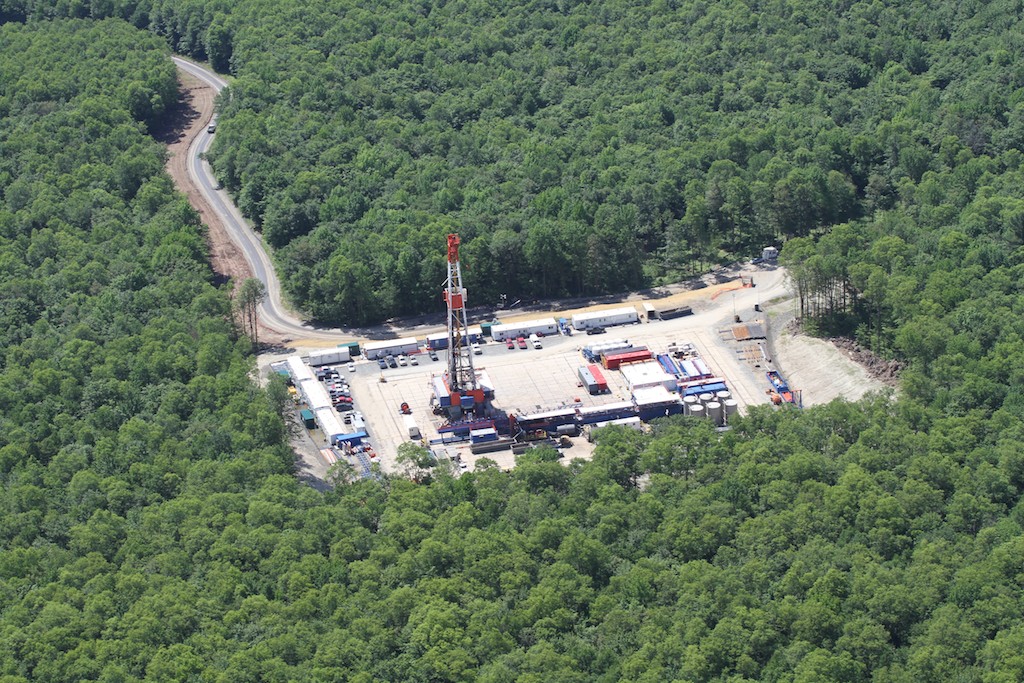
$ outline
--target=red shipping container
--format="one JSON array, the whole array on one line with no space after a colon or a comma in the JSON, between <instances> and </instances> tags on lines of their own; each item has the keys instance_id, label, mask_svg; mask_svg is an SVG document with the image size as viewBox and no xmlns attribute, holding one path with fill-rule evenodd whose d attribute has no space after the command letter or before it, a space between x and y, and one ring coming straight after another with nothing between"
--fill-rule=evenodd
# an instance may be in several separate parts
<instances>
[{"instance_id":1,"label":"red shipping container","mask_svg":"<svg viewBox=\"0 0 1024 683\"><path fill-rule=\"evenodd\" d=\"M603 357L603 363L606 369L617 370L622 364L627 363L648 360L652 357L650 350L643 350L639 351L633 351Z\"/></svg>"},{"instance_id":2,"label":"red shipping container","mask_svg":"<svg viewBox=\"0 0 1024 683\"><path fill-rule=\"evenodd\" d=\"M592 364L587 366L588 371L591 373L599 390L604 391L608 391L608 385L603 373L600 365L596 364Z\"/></svg>"}]
</instances>

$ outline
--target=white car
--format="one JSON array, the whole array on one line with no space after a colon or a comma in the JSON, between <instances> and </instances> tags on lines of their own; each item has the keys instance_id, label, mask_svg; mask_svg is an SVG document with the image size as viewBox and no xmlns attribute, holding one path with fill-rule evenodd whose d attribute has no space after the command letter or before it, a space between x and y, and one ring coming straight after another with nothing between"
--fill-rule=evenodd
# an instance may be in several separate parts
<instances>
[{"instance_id":1,"label":"white car","mask_svg":"<svg viewBox=\"0 0 1024 683\"><path fill-rule=\"evenodd\" d=\"M471 347L473 354L477 355L481 355L482 351L481 347L479 343L472 343Z\"/></svg>"},{"instance_id":2,"label":"white car","mask_svg":"<svg viewBox=\"0 0 1024 683\"><path fill-rule=\"evenodd\" d=\"M409 359L409 364L413 366L418 366L418 361L416 356L411 356Z\"/></svg>"},{"instance_id":3,"label":"white car","mask_svg":"<svg viewBox=\"0 0 1024 683\"><path fill-rule=\"evenodd\" d=\"M349 362L348 364L348 368L349 372L355 372L356 370L356 366L354 362Z\"/></svg>"},{"instance_id":4,"label":"white car","mask_svg":"<svg viewBox=\"0 0 1024 683\"><path fill-rule=\"evenodd\" d=\"M407 360L406 356L400 354L397 358L398 365L401 366L406 366L407 364Z\"/></svg>"}]
</instances>

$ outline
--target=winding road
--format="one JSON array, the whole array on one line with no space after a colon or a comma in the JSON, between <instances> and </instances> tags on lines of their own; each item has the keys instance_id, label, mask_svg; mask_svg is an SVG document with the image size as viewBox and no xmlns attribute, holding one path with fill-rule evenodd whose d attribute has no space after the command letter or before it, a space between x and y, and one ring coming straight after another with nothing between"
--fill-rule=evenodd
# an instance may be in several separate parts
<instances>
[{"instance_id":1,"label":"winding road","mask_svg":"<svg viewBox=\"0 0 1024 683\"><path fill-rule=\"evenodd\" d=\"M190 179L213 211L217 214L233 242L239 247L255 277L263 282L268 292L259 310L260 322L267 327L284 334L300 336L305 339L323 341L337 341L346 334L342 329L315 327L296 317L282 301L281 286L272 262L259 236L242 215L225 190L220 187L204 157L212 144L214 135L205 126L190 144L187 154L187 166ZM173 60L178 69L206 83L218 93L228 85L225 80L202 66L174 55Z\"/></svg>"},{"instance_id":2,"label":"winding road","mask_svg":"<svg viewBox=\"0 0 1024 683\"><path fill-rule=\"evenodd\" d=\"M231 240L240 250L253 274L266 285L267 295L259 310L260 324L285 336L291 335L297 346L315 346L354 338L352 332L337 328L317 327L298 318L283 301L280 282L260 236L255 232L225 190L221 188L204 156L212 143L214 134L209 132L205 123L189 145L186 159L189 179L210 209L220 220ZM677 324L688 329L711 328L731 309L747 310L752 305L787 293L782 269L763 271L755 269L742 274L757 276L758 288L733 291L731 295L697 313ZM229 84L224 79L199 64L174 55L173 60L178 69L207 84L218 93ZM681 292L659 302L659 306L707 301L734 287L733 282L700 290ZM509 311L502 319L510 321L546 315L540 312ZM613 304L591 306L578 310L591 310L621 305L640 300L635 295ZM567 316L576 311L555 308L547 313ZM397 328L391 328L390 333L403 332ZM417 329L417 334L427 330Z\"/></svg>"}]
</instances>

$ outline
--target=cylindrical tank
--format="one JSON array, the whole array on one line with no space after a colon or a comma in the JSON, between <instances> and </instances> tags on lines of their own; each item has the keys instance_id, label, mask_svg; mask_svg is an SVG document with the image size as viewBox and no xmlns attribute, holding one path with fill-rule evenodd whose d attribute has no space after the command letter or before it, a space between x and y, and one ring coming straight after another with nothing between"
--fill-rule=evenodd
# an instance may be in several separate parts
<instances>
[{"instance_id":1,"label":"cylindrical tank","mask_svg":"<svg viewBox=\"0 0 1024 683\"><path fill-rule=\"evenodd\" d=\"M708 416L716 426L722 426L724 414L722 404L716 401L711 401L705 405Z\"/></svg>"},{"instance_id":2,"label":"cylindrical tank","mask_svg":"<svg viewBox=\"0 0 1024 683\"><path fill-rule=\"evenodd\" d=\"M691 414L691 406L698 404L698 398L692 395L688 395L683 397L683 414L687 415Z\"/></svg>"},{"instance_id":3,"label":"cylindrical tank","mask_svg":"<svg viewBox=\"0 0 1024 683\"><path fill-rule=\"evenodd\" d=\"M689 415L696 417L706 417L705 406L699 403L695 403L690 405L689 411Z\"/></svg>"},{"instance_id":4,"label":"cylindrical tank","mask_svg":"<svg viewBox=\"0 0 1024 683\"><path fill-rule=\"evenodd\" d=\"M730 417L738 413L739 408L738 403L735 399L728 399L723 402L723 411L724 409L726 423L729 423Z\"/></svg>"},{"instance_id":5,"label":"cylindrical tank","mask_svg":"<svg viewBox=\"0 0 1024 683\"><path fill-rule=\"evenodd\" d=\"M699 399L702 404L706 405L714 400L714 394L709 392L707 393L702 393L699 395Z\"/></svg>"},{"instance_id":6,"label":"cylindrical tank","mask_svg":"<svg viewBox=\"0 0 1024 683\"><path fill-rule=\"evenodd\" d=\"M722 390L715 393L717 402L723 403L727 400L732 398L731 393L727 390Z\"/></svg>"}]
</instances>

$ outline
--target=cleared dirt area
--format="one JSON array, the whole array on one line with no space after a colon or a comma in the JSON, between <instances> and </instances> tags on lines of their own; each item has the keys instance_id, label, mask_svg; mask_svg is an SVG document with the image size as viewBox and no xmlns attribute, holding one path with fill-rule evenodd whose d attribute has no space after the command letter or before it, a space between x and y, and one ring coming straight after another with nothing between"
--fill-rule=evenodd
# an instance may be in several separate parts
<instances>
[{"instance_id":1,"label":"cleared dirt area","mask_svg":"<svg viewBox=\"0 0 1024 683\"><path fill-rule=\"evenodd\" d=\"M792 387L802 391L803 406L808 407L824 404L838 398L854 401L873 391L884 391L888 385L872 376L864 366L851 359L831 342L815 338L794 330L788 323L796 317L795 300L790 298L772 304L767 310L769 321L770 339L775 365L788 379Z\"/></svg>"}]
</instances>

